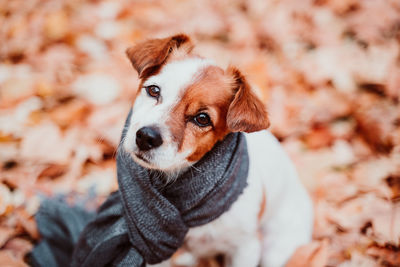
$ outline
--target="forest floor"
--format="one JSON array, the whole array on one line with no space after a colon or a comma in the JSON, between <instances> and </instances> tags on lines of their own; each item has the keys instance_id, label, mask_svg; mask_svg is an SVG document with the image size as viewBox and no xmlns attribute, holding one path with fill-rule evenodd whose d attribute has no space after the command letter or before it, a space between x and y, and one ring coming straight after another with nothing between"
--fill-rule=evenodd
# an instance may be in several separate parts
<instances>
[{"instance_id":1,"label":"forest floor","mask_svg":"<svg viewBox=\"0 0 400 267\"><path fill-rule=\"evenodd\" d=\"M33 217L44 197L66 195L75 202L96 196L95 207L111 192L117 188L114 156L125 117L131 105L138 83L136 74L125 57L125 49L139 40L182 32L192 36L199 54L212 58L221 66L236 65L261 92L269 112L272 130L295 163L301 179L315 202L315 224L312 242L298 250L288 266L400 266L400 2L396 0L304 0L258 1L254 0L188 1L174 0L156 1L0 0L0 266L26 266L25 257L39 237ZM215 260L211 259L200 264L204 266L218 266Z\"/></svg>"}]
</instances>

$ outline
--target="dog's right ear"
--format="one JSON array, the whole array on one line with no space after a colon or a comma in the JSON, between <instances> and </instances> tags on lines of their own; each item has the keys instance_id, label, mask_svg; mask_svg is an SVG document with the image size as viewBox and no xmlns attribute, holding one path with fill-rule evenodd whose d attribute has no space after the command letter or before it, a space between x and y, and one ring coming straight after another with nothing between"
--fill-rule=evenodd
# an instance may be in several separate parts
<instances>
[{"instance_id":1,"label":"dog's right ear","mask_svg":"<svg viewBox=\"0 0 400 267\"><path fill-rule=\"evenodd\" d=\"M126 52L127 56L138 73L139 78L144 78L149 76L155 72L164 64L168 57L171 52L185 45L189 53L192 48L192 45L189 37L183 34L179 34L173 36L161 39L152 39L145 41L139 43L127 49Z\"/></svg>"}]
</instances>

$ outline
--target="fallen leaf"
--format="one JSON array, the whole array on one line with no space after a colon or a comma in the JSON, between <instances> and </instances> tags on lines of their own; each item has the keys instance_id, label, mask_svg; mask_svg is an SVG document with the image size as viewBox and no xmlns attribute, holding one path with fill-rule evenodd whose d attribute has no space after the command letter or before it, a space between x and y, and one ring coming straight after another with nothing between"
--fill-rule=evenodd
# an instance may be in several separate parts
<instances>
[{"instance_id":1,"label":"fallen leaf","mask_svg":"<svg viewBox=\"0 0 400 267\"><path fill-rule=\"evenodd\" d=\"M353 267L357 266L364 267L376 266L376 263L372 257L367 256L360 253L353 253L350 260L344 262L339 265L341 267Z\"/></svg>"},{"instance_id":2,"label":"fallen leaf","mask_svg":"<svg viewBox=\"0 0 400 267\"><path fill-rule=\"evenodd\" d=\"M22 141L21 146L21 156L24 158L43 162L64 164L67 163L70 158L75 142L72 136L63 136L58 126L53 123L49 122L43 122L43 123L34 127L26 131L25 137ZM44 143L43 137L47 137L46 138Z\"/></svg>"},{"instance_id":3,"label":"fallen leaf","mask_svg":"<svg viewBox=\"0 0 400 267\"><path fill-rule=\"evenodd\" d=\"M20 259L18 259L14 256L13 256L11 252L7 250L0 250L0 265L6 267L27 267L29 266Z\"/></svg>"},{"instance_id":4,"label":"fallen leaf","mask_svg":"<svg viewBox=\"0 0 400 267\"><path fill-rule=\"evenodd\" d=\"M297 249L289 261L286 265L286 267L321 267L326 266L327 261L328 257L328 240L324 240L321 242L313 241L311 244L304 245Z\"/></svg>"},{"instance_id":5,"label":"fallen leaf","mask_svg":"<svg viewBox=\"0 0 400 267\"><path fill-rule=\"evenodd\" d=\"M44 28L45 36L53 40L58 40L64 37L65 37L68 32L68 17L63 10L60 10L60 11L52 13L47 16Z\"/></svg>"},{"instance_id":6,"label":"fallen leaf","mask_svg":"<svg viewBox=\"0 0 400 267\"><path fill-rule=\"evenodd\" d=\"M74 123L78 122L82 122L89 113L90 111L88 104L81 100L73 100L59 106L54 109L49 113L52 120L58 124L62 128L70 127Z\"/></svg>"},{"instance_id":7,"label":"fallen leaf","mask_svg":"<svg viewBox=\"0 0 400 267\"><path fill-rule=\"evenodd\" d=\"M19 209L16 211L16 215L19 226L20 224L24 230L29 234L32 239L36 240L39 238L39 234L34 217L29 214L28 212L23 209Z\"/></svg>"},{"instance_id":8,"label":"fallen leaf","mask_svg":"<svg viewBox=\"0 0 400 267\"><path fill-rule=\"evenodd\" d=\"M0 247L4 247L2 246L15 234L15 230L13 228L2 226L0 226Z\"/></svg>"},{"instance_id":9,"label":"fallen leaf","mask_svg":"<svg viewBox=\"0 0 400 267\"><path fill-rule=\"evenodd\" d=\"M12 238L9 242L8 241L4 248L5 251L10 251L14 257L22 262L24 258L25 255L32 250L33 246L33 244L27 240L22 238Z\"/></svg>"}]
</instances>

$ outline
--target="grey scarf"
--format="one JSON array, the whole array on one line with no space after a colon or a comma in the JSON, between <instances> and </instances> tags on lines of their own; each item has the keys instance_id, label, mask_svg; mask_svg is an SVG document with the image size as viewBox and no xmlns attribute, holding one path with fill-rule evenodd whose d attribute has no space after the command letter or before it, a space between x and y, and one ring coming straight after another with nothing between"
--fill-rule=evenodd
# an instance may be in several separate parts
<instances>
[{"instance_id":1,"label":"grey scarf","mask_svg":"<svg viewBox=\"0 0 400 267\"><path fill-rule=\"evenodd\" d=\"M248 164L247 146L244 135L240 133L230 133L197 163L179 176L174 183L164 184L163 173L148 170L135 163L121 148L117 155L117 168L119 191L112 194L100 208L96 215L87 225L80 223L84 228L79 237L78 241L72 239L72 266L143 266L147 263L154 264L169 258L182 244L189 227L199 226L207 223L217 218L231 207L247 184ZM69 256L49 255L54 252L54 239L61 239L59 230L54 237L48 230L44 236L44 240L36 247L32 254L32 263L38 266L69 266L66 262L60 262L60 258L65 259ZM47 228L46 221L54 223L54 219L50 219L48 206L54 206L54 203L47 201L38 213L37 218L39 229ZM59 222L59 227L72 236L76 236L76 230L69 230L68 222ZM72 210L64 205L57 213L59 218L65 208ZM42 259L54 259L54 264ZM130 122L130 113L126 125ZM122 134L122 140L125 135L125 130ZM47 219L43 221L43 213Z\"/></svg>"}]
</instances>

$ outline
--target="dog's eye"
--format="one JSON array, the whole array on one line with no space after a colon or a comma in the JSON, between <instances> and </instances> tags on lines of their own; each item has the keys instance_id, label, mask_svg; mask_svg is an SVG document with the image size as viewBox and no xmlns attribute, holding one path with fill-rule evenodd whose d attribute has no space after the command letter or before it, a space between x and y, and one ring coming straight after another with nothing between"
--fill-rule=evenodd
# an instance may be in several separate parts
<instances>
[{"instance_id":1,"label":"dog's eye","mask_svg":"<svg viewBox=\"0 0 400 267\"><path fill-rule=\"evenodd\" d=\"M208 114L204 113L198 113L194 118L195 123L199 126L201 127L205 127L211 125L211 120Z\"/></svg>"},{"instance_id":2,"label":"dog's eye","mask_svg":"<svg viewBox=\"0 0 400 267\"><path fill-rule=\"evenodd\" d=\"M160 90L161 91L159 87L155 85L149 85L151 86L147 86L145 87L147 94L148 92L148 95L155 98L159 98L160 94Z\"/></svg>"}]
</instances>

